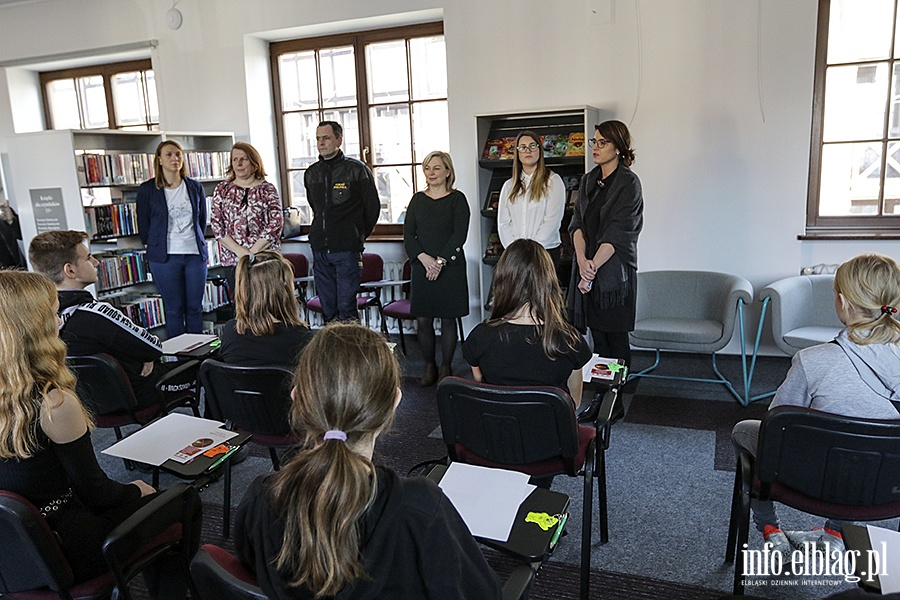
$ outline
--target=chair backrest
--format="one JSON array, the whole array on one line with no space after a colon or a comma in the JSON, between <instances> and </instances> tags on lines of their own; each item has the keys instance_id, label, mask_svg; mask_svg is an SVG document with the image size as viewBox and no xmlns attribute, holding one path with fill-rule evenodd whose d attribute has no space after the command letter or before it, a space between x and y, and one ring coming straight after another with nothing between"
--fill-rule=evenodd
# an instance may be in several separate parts
<instances>
[{"instance_id":1,"label":"chair backrest","mask_svg":"<svg viewBox=\"0 0 900 600\"><path fill-rule=\"evenodd\" d=\"M129 598L128 582L161 554L177 552L179 558L178 565L183 565L185 570L181 575L169 574L171 578L182 576L186 581L189 562L199 547L200 509L199 491L194 487L184 482L159 494L133 514L110 533L103 545L103 555L112 573L121 597Z\"/></svg>"},{"instance_id":2,"label":"chair backrest","mask_svg":"<svg viewBox=\"0 0 900 600\"><path fill-rule=\"evenodd\" d=\"M362 283L382 280L384 269L383 260L380 255L372 253L363 253L362 257L363 265L361 280Z\"/></svg>"},{"instance_id":3,"label":"chair backrest","mask_svg":"<svg viewBox=\"0 0 900 600\"><path fill-rule=\"evenodd\" d=\"M769 411L762 420L757 457L757 474L765 494L773 482L794 489L811 498L834 504L853 506L876 506L900 501L900 419L885 421L853 418L800 407L784 406Z\"/></svg>"},{"instance_id":4,"label":"chair backrest","mask_svg":"<svg viewBox=\"0 0 900 600\"><path fill-rule=\"evenodd\" d=\"M67 357L67 364L77 377L76 393L93 414L100 415L122 412L132 412L137 408L138 404L127 376L118 361L108 354L100 353L99 354Z\"/></svg>"},{"instance_id":5,"label":"chair backrest","mask_svg":"<svg viewBox=\"0 0 900 600\"><path fill-rule=\"evenodd\" d=\"M406 259L403 266L402 271L402 280L411 280L411 261L408 259ZM411 290L411 283L408 282L402 285L401 290L408 298Z\"/></svg>"},{"instance_id":6,"label":"chair backrest","mask_svg":"<svg viewBox=\"0 0 900 600\"><path fill-rule=\"evenodd\" d=\"M507 465L521 465L554 459L562 459L571 462L578 453L579 445L578 430L572 400L563 390L553 387L536 387L532 388L506 387L474 382L456 377L446 377L437 387L437 399L442 435L452 459L456 456L455 446L459 445L492 462Z\"/></svg>"},{"instance_id":7,"label":"chair backrest","mask_svg":"<svg viewBox=\"0 0 900 600\"><path fill-rule=\"evenodd\" d=\"M191 562L190 569L192 578L202 600L268 600L258 585L256 577L235 557L227 551L217 546L210 544L203 545Z\"/></svg>"},{"instance_id":8,"label":"chair backrest","mask_svg":"<svg viewBox=\"0 0 900 600\"><path fill-rule=\"evenodd\" d=\"M295 278L308 276L309 273L308 268L308 259L304 254L294 253L284 253L283 256L290 262L293 272Z\"/></svg>"},{"instance_id":9,"label":"chair backrest","mask_svg":"<svg viewBox=\"0 0 900 600\"><path fill-rule=\"evenodd\" d=\"M0 593L15 593L48 587L55 591L64 591L74 584L72 571L47 523L40 513L28 500L12 492L0 490Z\"/></svg>"},{"instance_id":10,"label":"chair backrest","mask_svg":"<svg viewBox=\"0 0 900 600\"><path fill-rule=\"evenodd\" d=\"M771 321L774 340L780 349L790 355L796 353L800 348L787 343L784 339L785 335L800 328L811 327L821 328L827 339L829 330L836 335L843 326L836 314L834 303L834 274L829 274L796 276L787 278L774 282L762 290L759 295L760 299L770 298Z\"/></svg>"},{"instance_id":11,"label":"chair backrest","mask_svg":"<svg viewBox=\"0 0 900 600\"><path fill-rule=\"evenodd\" d=\"M753 299L752 285L746 279L725 273L702 271L638 271L638 287L636 311L638 321L647 318L670 318L716 320L733 326L736 301L741 298L749 305Z\"/></svg>"},{"instance_id":12,"label":"chair backrest","mask_svg":"<svg viewBox=\"0 0 900 600\"><path fill-rule=\"evenodd\" d=\"M199 377L206 394L206 401L212 418L230 422L243 430L262 435L286 435L291 432L288 418L291 402L290 391L291 371L283 367L250 367L230 365L214 360L205 360L200 367Z\"/></svg>"}]
</instances>

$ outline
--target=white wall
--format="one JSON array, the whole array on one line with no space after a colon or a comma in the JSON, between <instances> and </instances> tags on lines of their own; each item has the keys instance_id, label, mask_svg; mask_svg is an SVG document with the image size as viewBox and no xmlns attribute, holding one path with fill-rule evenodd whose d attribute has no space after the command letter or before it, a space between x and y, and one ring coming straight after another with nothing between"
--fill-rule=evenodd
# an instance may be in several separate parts
<instances>
[{"instance_id":1,"label":"white wall","mask_svg":"<svg viewBox=\"0 0 900 600\"><path fill-rule=\"evenodd\" d=\"M496 0L474 4L471 0L347 0L328 2L309 0L179 0L185 23L177 32L164 27L164 14L173 4L168 0L48 0L0 8L0 62L158 39L153 56L160 94L161 128L177 130L228 130L274 154L263 41L428 20L443 14L447 45L451 148L458 170L458 183L473 204L473 229L467 249L473 287L481 254L476 176L478 152L474 114L589 104L614 115L631 126L645 198L645 228L639 243L640 269L714 269L742 274L758 288L811 264L839 262L864 249L900 254L900 242L800 242L796 238L804 229L817 3L804 0ZM12 104L0 99L0 153L5 152L4 137L13 133ZM474 309L480 295L472 290Z\"/></svg>"}]
</instances>

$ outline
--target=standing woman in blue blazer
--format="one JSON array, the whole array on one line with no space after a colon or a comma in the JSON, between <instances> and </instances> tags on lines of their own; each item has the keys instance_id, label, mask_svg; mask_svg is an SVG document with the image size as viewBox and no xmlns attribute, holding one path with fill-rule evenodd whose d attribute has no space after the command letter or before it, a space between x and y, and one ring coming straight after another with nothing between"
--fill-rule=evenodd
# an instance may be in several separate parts
<instances>
[{"instance_id":1,"label":"standing woman in blue blazer","mask_svg":"<svg viewBox=\"0 0 900 600\"><path fill-rule=\"evenodd\" d=\"M169 338L185 333L202 333L202 305L207 273L207 248L204 234L207 221L205 193L199 182L188 178L182 148L175 141L163 141L156 149L154 163L155 177L140 186L137 198L137 207L139 234L147 250L151 273L163 300L166 319L166 332Z\"/></svg>"}]
</instances>

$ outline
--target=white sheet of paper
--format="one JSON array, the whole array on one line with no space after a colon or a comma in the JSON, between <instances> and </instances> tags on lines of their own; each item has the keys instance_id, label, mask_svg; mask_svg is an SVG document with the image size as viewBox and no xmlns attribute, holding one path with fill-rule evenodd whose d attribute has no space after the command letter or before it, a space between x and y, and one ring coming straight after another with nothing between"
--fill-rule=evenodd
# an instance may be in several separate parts
<instances>
[{"instance_id":1,"label":"white sheet of paper","mask_svg":"<svg viewBox=\"0 0 900 600\"><path fill-rule=\"evenodd\" d=\"M217 339L217 336L206 334L195 334L185 333L162 342L162 346L163 354L171 355L192 350Z\"/></svg>"},{"instance_id":2,"label":"white sheet of paper","mask_svg":"<svg viewBox=\"0 0 900 600\"><path fill-rule=\"evenodd\" d=\"M170 458L177 452L199 438L213 438L216 444L224 442L239 434L219 428L222 422L199 418L179 413L172 413L137 431L103 451L104 454L158 466Z\"/></svg>"},{"instance_id":3,"label":"white sheet of paper","mask_svg":"<svg viewBox=\"0 0 900 600\"><path fill-rule=\"evenodd\" d=\"M876 567L882 595L890 593L900 592L900 532L870 525L867 525L868 535L873 553L871 557L863 556L858 558L862 568L868 572L870 566Z\"/></svg>"},{"instance_id":4,"label":"white sheet of paper","mask_svg":"<svg viewBox=\"0 0 900 600\"><path fill-rule=\"evenodd\" d=\"M605 374L601 375L592 373L593 367L599 363L604 364L617 363L619 359L601 357L597 354L593 354L590 360L582 367L583 382L587 383L593 380L602 381L613 381L615 378L616 372L611 372L607 375Z\"/></svg>"},{"instance_id":5,"label":"white sheet of paper","mask_svg":"<svg viewBox=\"0 0 900 600\"><path fill-rule=\"evenodd\" d=\"M507 542L520 505L536 487L528 483L529 475L516 472L458 463L452 463L444 475L439 485L462 517L473 535L502 542Z\"/></svg>"}]
</instances>

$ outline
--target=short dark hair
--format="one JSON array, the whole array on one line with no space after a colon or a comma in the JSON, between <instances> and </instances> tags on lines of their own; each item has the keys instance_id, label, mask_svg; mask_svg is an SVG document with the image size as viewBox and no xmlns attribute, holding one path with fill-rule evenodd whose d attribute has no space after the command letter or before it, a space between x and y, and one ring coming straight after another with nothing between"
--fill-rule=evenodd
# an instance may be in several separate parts
<instances>
[{"instance_id":1,"label":"short dark hair","mask_svg":"<svg viewBox=\"0 0 900 600\"><path fill-rule=\"evenodd\" d=\"M335 137L339 139L342 138L343 129L340 123L330 120L326 120L319 123L318 127L330 126Z\"/></svg>"},{"instance_id":2,"label":"short dark hair","mask_svg":"<svg viewBox=\"0 0 900 600\"><path fill-rule=\"evenodd\" d=\"M49 278L56 284L60 284L63 280L62 272L66 264L74 264L78 259L77 247L82 244L88 239L88 235L82 231L61 231L57 230L40 233L32 239L29 248L29 258L33 270Z\"/></svg>"}]
</instances>

